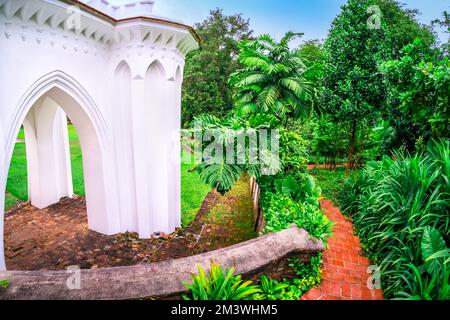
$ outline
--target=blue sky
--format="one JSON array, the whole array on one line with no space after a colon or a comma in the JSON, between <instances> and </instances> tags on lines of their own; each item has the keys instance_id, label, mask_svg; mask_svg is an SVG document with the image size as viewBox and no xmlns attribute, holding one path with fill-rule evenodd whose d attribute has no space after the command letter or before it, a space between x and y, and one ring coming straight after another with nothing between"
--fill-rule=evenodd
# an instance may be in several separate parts
<instances>
[{"instance_id":1,"label":"blue sky","mask_svg":"<svg viewBox=\"0 0 450 320\"><path fill-rule=\"evenodd\" d=\"M346 2L346 0L243 0L155 0L154 14L180 20L188 24L193 24L204 19L208 14L209 10L218 7L224 9L225 14L243 13L245 18L250 18L251 26L256 34L268 33L279 39L287 30L299 31L305 33L304 39L325 39L331 22L340 10L340 6ZM450 11L450 4L448 0L402 0L406 7L418 9L422 13L418 20L426 24L440 16L444 10ZM439 36L442 42L448 38L448 34L440 31Z\"/></svg>"}]
</instances>

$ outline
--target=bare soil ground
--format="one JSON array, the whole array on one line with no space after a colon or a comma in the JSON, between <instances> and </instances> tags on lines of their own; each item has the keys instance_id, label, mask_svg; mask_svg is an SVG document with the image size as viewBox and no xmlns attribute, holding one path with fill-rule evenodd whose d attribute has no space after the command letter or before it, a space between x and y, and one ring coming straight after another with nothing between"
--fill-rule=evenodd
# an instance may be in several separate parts
<instances>
[{"instance_id":1,"label":"bare soil ground","mask_svg":"<svg viewBox=\"0 0 450 320\"><path fill-rule=\"evenodd\" d=\"M229 246L256 237L252 227L254 220L247 179L242 179L232 190L223 196L215 192L208 194L195 220L190 227L178 230L172 234L157 234L151 239L141 240L136 233L128 233L111 236L106 236L88 229L85 198L79 197L62 199L62 201L45 209L40 210L26 203L9 211L5 218L5 251L7 268L11 270L57 270L76 265L84 269L135 265L141 263L154 262L185 257Z\"/></svg>"}]
</instances>

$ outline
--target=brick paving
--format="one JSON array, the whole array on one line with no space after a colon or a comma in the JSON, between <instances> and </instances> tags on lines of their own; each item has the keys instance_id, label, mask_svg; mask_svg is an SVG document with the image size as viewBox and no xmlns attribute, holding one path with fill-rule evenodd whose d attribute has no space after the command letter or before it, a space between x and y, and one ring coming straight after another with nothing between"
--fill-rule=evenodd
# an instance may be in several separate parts
<instances>
[{"instance_id":1,"label":"brick paving","mask_svg":"<svg viewBox=\"0 0 450 320\"><path fill-rule=\"evenodd\" d=\"M326 200L322 200L321 205L329 219L335 223L333 237L328 240L329 249L324 252L323 259L323 280L320 286L311 290L301 300L383 300L382 289L372 290L368 288L367 283L370 274L366 271L371 264L368 258L363 256L359 238L354 235L354 231L352 223L346 220L338 208L334 207L330 201Z\"/></svg>"}]
</instances>

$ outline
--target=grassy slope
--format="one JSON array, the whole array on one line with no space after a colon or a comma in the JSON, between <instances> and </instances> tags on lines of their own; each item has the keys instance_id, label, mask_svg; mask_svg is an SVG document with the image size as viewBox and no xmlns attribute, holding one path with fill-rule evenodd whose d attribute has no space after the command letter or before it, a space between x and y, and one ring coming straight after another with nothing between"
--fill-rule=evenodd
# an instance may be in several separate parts
<instances>
[{"instance_id":1,"label":"grassy slope","mask_svg":"<svg viewBox=\"0 0 450 320\"><path fill-rule=\"evenodd\" d=\"M197 172L189 172L193 165L189 164L183 164L181 169L182 171L182 218L183 226L189 225L195 217L205 197L211 188L203 183L200 179ZM13 155L9 172L5 205L6 210L13 207L19 200L25 201L28 199L27 180L27 169L25 143L17 143ZM75 194L81 195L85 195L82 156L80 145L75 144L71 144L70 148L71 152L72 174L74 190ZM69 141L76 144L79 140L74 127L69 124ZM24 140L23 128L19 133L18 139Z\"/></svg>"},{"instance_id":2,"label":"grassy slope","mask_svg":"<svg viewBox=\"0 0 450 320\"><path fill-rule=\"evenodd\" d=\"M216 204L211 209L207 216L207 224L222 226L227 232L224 233L225 239L223 237L220 241L231 245L245 241L253 238L257 235L254 230L254 219L255 221L250 191L248 177L244 176L235 184L231 190L224 195L220 195Z\"/></svg>"}]
</instances>

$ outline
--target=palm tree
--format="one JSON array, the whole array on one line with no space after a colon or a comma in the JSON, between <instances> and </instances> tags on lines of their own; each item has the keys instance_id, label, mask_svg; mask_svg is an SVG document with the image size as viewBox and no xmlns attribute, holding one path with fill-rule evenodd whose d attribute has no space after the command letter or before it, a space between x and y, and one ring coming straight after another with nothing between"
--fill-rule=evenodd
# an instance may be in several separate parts
<instances>
[{"instance_id":1,"label":"palm tree","mask_svg":"<svg viewBox=\"0 0 450 320\"><path fill-rule=\"evenodd\" d=\"M313 111L315 91L313 80L317 72L315 66L310 66L305 54L300 49L290 50L289 43L294 39L303 35L302 33L288 32L278 43L270 35L263 35L256 39L243 42L240 46L240 60L243 68L232 74L229 81L237 90L235 95L237 111L240 116L255 113L270 113L285 121L289 118L296 118L307 117Z\"/></svg>"}]
</instances>

